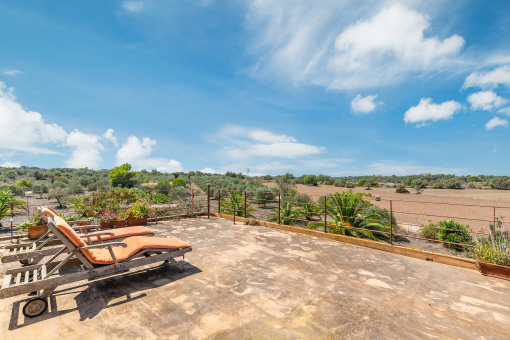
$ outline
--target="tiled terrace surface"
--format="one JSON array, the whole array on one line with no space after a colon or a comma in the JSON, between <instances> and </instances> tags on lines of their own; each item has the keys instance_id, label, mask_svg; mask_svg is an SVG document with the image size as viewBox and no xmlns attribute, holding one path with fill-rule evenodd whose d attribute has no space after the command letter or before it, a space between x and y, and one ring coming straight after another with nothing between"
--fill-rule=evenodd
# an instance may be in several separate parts
<instances>
[{"instance_id":1,"label":"tiled terrace surface","mask_svg":"<svg viewBox=\"0 0 510 340\"><path fill-rule=\"evenodd\" d=\"M0 333L2 339L219 339L454 339L508 339L510 335L510 282L481 276L475 271L420 260L318 238L258 226L234 225L231 220L201 218L161 223L151 226L159 236L177 237L192 244L193 250L182 263L187 271L181 275L169 264L152 266L113 278L91 282L86 281L59 287L50 301L51 310L34 319L26 319L20 311L28 296L20 296L0 301Z\"/></svg>"}]
</instances>

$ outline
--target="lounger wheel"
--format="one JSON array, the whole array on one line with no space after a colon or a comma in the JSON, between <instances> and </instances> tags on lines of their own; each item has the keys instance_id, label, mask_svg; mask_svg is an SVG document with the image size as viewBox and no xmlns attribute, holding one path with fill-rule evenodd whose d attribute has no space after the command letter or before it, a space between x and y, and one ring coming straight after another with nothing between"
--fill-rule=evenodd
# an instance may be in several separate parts
<instances>
[{"instance_id":1,"label":"lounger wheel","mask_svg":"<svg viewBox=\"0 0 510 340\"><path fill-rule=\"evenodd\" d=\"M29 260L27 259L23 259L25 260L20 260L20 262L22 265L26 265L29 264Z\"/></svg>"},{"instance_id":2,"label":"lounger wheel","mask_svg":"<svg viewBox=\"0 0 510 340\"><path fill-rule=\"evenodd\" d=\"M36 317L40 315L45 311L46 311L48 303L47 304L47 299L42 297L36 297L27 301L27 302L24 306L22 311L24 316L29 318Z\"/></svg>"}]
</instances>

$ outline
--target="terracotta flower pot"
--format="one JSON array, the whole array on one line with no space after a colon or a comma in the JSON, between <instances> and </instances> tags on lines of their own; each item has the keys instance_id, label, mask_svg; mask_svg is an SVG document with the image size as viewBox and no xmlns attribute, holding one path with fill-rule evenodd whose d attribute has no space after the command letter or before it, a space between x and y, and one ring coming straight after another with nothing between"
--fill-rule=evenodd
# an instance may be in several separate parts
<instances>
[{"instance_id":1,"label":"terracotta flower pot","mask_svg":"<svg viewBox=\"0 0 510 340\"><path fill-rule=\"evenodd\" d=\"M146 215L145 217L140 219L130 218L128 216L127 221L127 222L129 226L136 226L147 225L147 221L148 217Z\"/></svg>"},{"instance_id":2,"label":"terracotta flower pot","mask_svg":"<svg viewBox=\"0 0 510 340\"><path fill-rule=\"evenodd\" d=\"M510 280L510 267L506 266L503 266L492 264L487 263L479 262L478 267L481 273L484 275L496 277Z\"/></svg>"},{"instance_id":3,"label":"terracotta flower pot","mask_svg":"<svg viewBox=\"0 0 510 340\"><path fill-rule=\"evenodd\" d=\"M100 228L102 229L107 228L111 228L111 224L108 222L100 222Z\"/></svg>"},{"instance_id":4,"label":"terracotta flower pot","mask_svg":"<svg viewBox=\"0 0 510 340\"><path fill-rule=\"evenodd\" d=\"M37 239L44 235L48 230L48 226L46 225L39 225L37 226L32 226L28 228L28 232L30 240L31 239Z\"/></svg>"},{"instance_id":5,"label":"terracotta flower pot","mask_svg":"<svg viewBox=\"0 0 510 340\"><path fill-rule=\"evenodd\" d=\"M78 221L77 226L83 226L92 224L92 222L84 221L86 222L79 222Z\"/></svg>"},{"instance_id":6,"label":"terracotta flower pot","mask_svg":"<svg viewBox=\"0 0 510 340\"><path fill-rule=\"evenodd\" d=\"M125 227L126 225L126 220L119 220L114 222L112 227L117 228L121 227Z\"/></svg>"}]
</instances>

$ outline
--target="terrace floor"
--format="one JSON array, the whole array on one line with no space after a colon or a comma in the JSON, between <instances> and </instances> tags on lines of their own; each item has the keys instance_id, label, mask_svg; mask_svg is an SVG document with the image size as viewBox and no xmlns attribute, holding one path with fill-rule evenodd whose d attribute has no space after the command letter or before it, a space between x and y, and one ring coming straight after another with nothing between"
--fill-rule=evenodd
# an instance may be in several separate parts
<instances>
[{"instance_id":1,"label":"terrace floor","mask_svg":"<svg viewBox=\"0 0 510 340\"><path fill-rule=\"evenodd\" d=\"M51 310L34 319L26 319L20 311L28 296L20 296L0 301L0 333L2 339L198 339L202 338L219 339L417 339L429 338L448 339L508 339L510 332L510 281L484 277L475 271L416 259L319 238L261 227L241 224L233 225L232 221L216 218L201 218L159 223L151 226L158 236L179 238L193 244L193 250L182 262L186 271L182 274L169 264L149 266L117 277L91 282L85 281L59 287L50 301Z\"/></svg>"}]
</instances>

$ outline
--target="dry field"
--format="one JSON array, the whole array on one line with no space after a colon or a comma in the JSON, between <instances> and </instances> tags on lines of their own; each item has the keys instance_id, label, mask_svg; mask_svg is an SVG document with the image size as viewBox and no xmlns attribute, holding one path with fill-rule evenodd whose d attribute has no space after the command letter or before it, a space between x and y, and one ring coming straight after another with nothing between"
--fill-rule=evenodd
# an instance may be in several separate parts
<instances>
[{"instance_id":1,"label":"dry field","mask_svg":"<svg viewBox=\"0 0 510 340\"><path fill-rule=\"evenodd\" d=\"M487 228L488 223L494 219L494 206L496 216L506 222L510 219L510 191L467 189L458 190L450 189L425 189L422 194L395 194L395 188L380 187L369 190L357 187L352 189L355 192L362 192L380 196L382 200L374 203L379 206L389 209L391 199L393 209L399 222L405 222L419 225L429 220L436 221L452 218L475 227L477 232L480 227ZM315 200L319 197L330 193L346 191L346 188L323 185L317 187L297 184L297 192L306 194ZM274 183L267 183L268 187L274 186Z\"/></svg>"}]
</instances>

